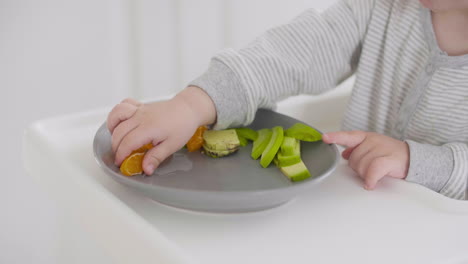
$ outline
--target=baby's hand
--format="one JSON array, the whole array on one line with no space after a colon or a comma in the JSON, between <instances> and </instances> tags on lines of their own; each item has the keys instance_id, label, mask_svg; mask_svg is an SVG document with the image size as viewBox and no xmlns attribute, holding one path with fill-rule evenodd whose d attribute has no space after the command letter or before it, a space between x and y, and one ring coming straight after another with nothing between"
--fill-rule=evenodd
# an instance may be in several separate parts
<instances>
[{"instance_id":1,"label":"baby's hand","mask_svg":"<svg viewBox=\"0 0 468 264\"><path fill-rule=\"evenodd\" d=\"M323 141L329 144L334 143L348 147L343 151L342 156L347 160L349 165L360 177L364 179L366 189L370 190L374 189L379 180L386 176L403 179L406 177L409 165L409 147L405 142L386 136L376 133L360 131L351 131L347 132L338 132L328 133L323 135Z\"/></svg>"},{"instance_id":2,"label":"baby's hand","mask_svg":"<svg viewBox=\"0 0 468 264\"><path fill-rule=\"evenodd\" d=\"M146 144L152 143L154 147L148 151L143 160L143 166L144 172L148 175L152 174L157 167L169 156L184 146L199 126L215 123L216 113L214 105L209 96L202 89L195 87L189 87L172 99L165 101L143 104L133 99L126 99L119 104L115 106L108 116L107 122L107 126L112 135L112 149L115 154L115 163L118 167L122 162L133 150L137 149Z\"/></svg>"}]
</instances>

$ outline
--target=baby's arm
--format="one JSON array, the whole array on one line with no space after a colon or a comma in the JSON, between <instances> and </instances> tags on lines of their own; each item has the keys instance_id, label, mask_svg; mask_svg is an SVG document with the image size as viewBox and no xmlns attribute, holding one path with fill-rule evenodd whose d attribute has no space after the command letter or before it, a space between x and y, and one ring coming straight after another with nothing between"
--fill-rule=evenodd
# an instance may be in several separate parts
<instances>
[{"instance_id":1,"label":"baby's arm","mask_svg":"<svg viewBox=\"0 0 468 264\"><path fill-rule=\"evenodd\" d=\"M246 125L252 121L258 108L272 108L277 101L292 95L305 94L318 94L332 89L354 72L360 57L361 47L374 6L374 0L341 0L322 14L312 9L305 12L290 23L270 29L251 44L239 51L225 50L214 57L207 72L195 80L191 84L202 88L208 93L215 103L217 110L218 120L215 128Z\"/></svg>"},{"instance_id":2,"label":"baby's arm","mask_svg":"<svg viewBox=\"0 0 468 264\"><path fill-rule=\"evenodd\" d=\"M331 89L352 73L357 64L360 51L360 44L367 29L367 23L375 0L343 0L322 14L309 10L290 23L270 30L250 45L238 52L230 51L223 52L214 58L210 67L206 73L190 84L195 87L190 87L170 101L144 104L130 100L122 102L109 114L108 125L112 135L113 148L116 154L115 164L119 165L132 150L150 142L157 146L146 155L142 165L146 174L150 174L168 156L183 146L199 125L216 123L214 127L219 129L234 126L246 125L252 122L258 107L272 107L276 101L287 96L308 93L316 94Z\"/></svg>"},{"instance_id":3,"label":"baby's arm","mask_svg":"<svg viewBox=\"0 0 468 264\"><path fill-rule=\"evenodd\" d=\"M409 146L410 152L410 166L406 180L412 182L418 183L444 195L456 199L467 199L468 169L468 144L460 142L449 143L439 146L419 143L411 140L406 140Z\"/></svg>"},{"instance_id":4,"label":"baby's arm","mask_svg":"<svg viewBox=\"0 0 468 264\"><path fill-rule=\"evenodd\" d=\"M143 162L143 168L146 174L151 175L156 167L170 155L180 149L190 138L199 126L213 124L216 118L216 111L213 103L210 97L202 90L196 87L189 87L168 101L156 102L148 104L144 104L132 99L126 99L119 104L115 106L108 116L107 122L107 126L112 135L112 148L115 154L115 164L120 165L125 158L134 150L146 144L151 143L156 147L152 148L145 156Z\"/></svg>"}]
</instances>

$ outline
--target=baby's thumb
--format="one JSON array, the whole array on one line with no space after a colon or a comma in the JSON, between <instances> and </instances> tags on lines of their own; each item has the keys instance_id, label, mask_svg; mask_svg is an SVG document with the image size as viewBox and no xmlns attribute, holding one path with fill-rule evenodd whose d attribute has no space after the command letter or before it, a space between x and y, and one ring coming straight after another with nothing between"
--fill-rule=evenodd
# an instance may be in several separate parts
<instances>
[{"instance_id":1,"label":"baby's thumb","mask_svg":"<svg viewBox=\"0 0 468 264\"><path fill-rule=\"evenodd\" d=\"M162 142L148 151L145 155L145 156L143 160L143 169L146 175L150 175L153 174L154 170L159 167L162 162L176 151L175 144L171 143L171 142L167 140Z\"/></svg>"}]
</instances>

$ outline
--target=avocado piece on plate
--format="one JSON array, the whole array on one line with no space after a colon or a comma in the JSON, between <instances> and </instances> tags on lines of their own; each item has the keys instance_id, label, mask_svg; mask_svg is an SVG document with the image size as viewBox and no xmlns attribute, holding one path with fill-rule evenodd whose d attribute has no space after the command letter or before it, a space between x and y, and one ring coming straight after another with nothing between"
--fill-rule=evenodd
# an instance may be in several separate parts
<instances>
[{"instance_id":1,"label":"avocado piece on plate","mask_svg":"<svg viewBox=\"0 0 468 264\"><path fill-rule=\"evenodd\" d=\"M203 133L203 137L204 141L203 147L206 155L214 158L218 158L226 156L231 154L235 152L239 149L240 143L239 139L235 130L233 129L229 129L227 130L208 130Z\"/></svg>"},{"instance_id":2,"label":"avocado piece on plate","mask_svg":"<svg viewBox=\"0 0 468 264\"><path fill-rule=\"evenodd\" d=\"M212 151L224 151L237 149L240 145L240 142L236 132L234 129L228 129L226 130L208 130L203 133L204 146L205 150L207 148Z\"/></svg>"},{"instance_id":3,"label":"avocado piece on plate","mask_svg":"<svg viewBox=\"0 0 468 264\"><path fill-rule=\"evenodd\" d=\"M294 155L294 151L296 147L296 143L298 140L292 137L284 136L283 142L282 142L280 150L283 155Z\"/></svg>"},{"instance_id":4,"label":"avocado piece on plate","mask_svg":"<svg viewBox=\"0 0 468 264\"><path fill-rule=\"evenodd\" d=\"M277 153L283 141L284 136L283 133L283 127L279 126L275 126L272 130L272 135L270 140L268 144L262 154L260 162L261 166L264 168L268 167L273 160Z\"/></svg>"},{"instance_id":5,"label":"avocado piece on plate","mask_svg":"<svg viewBox=\"0 0 468 264\"><path fill-rule=\"evenodd\" d=\"M283 139L283 143L281 149L277 154L277 156L275 162L278 167L284 167L293 165L298 163L301 161L300 148L300 141L295 139L293 139L293 146L291 155L286 155L284 149L283 151L283 147L286 141L286 136L284 141Z\"/></svg>"},{"instance_id":6,"label":"avocado piece on plate","mask_svg":"<svg viewBox=\"0 0 468 264\"><path fill-rule=\"evenodd\" d=\"M258 136L256 140L254 140L251 155L252 158L256 160L257 159L261 156L264 150L268 144L271 138L272 134L272 130L267 128L263 128L265 129L260 129L258 132Z\"/></svg>"},{"instance_id":7,"label":"avocado piece on plate","mask_svg":"<svg viewBox=\"0 0 468 264\"><path fill-rule=\"evenodd\" d=\"M240 143L240 146L243 147L248 145L249 141L248 139L238 134L238 138Z\"/></svg>"},{"instance_id":8,"label":"avocado piece on plate","mask_svg":"<svg viewBox=\"0 0 468 264\"><path fill-rule=\"evenodd\" d=\"M280 167L281 172L288 178L292 181L295 182L304 180L310 177L311 177L311 175L309 171L303 162L304 161L300 161L299 163L289 166L284 167Z\"/></svg>"},{"instance_id":9,"label":"avocado piece on plate","mask_svg":"<svg viewBox=\"0 0 468 264\"><path fill-rule=\"evenodd\" d=\"M244 127L240 127L242 128L236 128L236 131L239 137L243 137L249 140L254 141L258 138L258 132L250 128Z\"/></svg>"},{"instance_id":10,"label":"avocado piece on plate","mask_svg":"<svg viewBox=\"0 0 468 264\"><path fill-rule=\"evenodd\" d=\"M285 130L285 136L296 138L296 139L304 141L313 142L318 141L322 139L322 136L320 132L309 126L301 123L297 123Z\"/></svg>"},{"instance_id":11,"label":"avocado piece on plate","mask_svg":"<svg viewBox=\"0 0 468 264\"><path fill-rule=\"evenodd\" d=\"M204 149L204 153L208 156L212 157L213 158L219 158L224 157L230 155L234 153L238 150L238 148L229 150L212 150L208 148L204 145L203 147Z\"/></svg>"}]
</instances>

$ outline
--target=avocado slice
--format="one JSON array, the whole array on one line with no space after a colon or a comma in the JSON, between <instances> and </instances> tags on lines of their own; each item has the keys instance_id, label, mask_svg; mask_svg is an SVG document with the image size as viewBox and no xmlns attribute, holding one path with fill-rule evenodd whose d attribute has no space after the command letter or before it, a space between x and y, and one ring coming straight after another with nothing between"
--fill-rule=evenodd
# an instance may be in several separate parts
<instances>
[{"instance_id":1,"label":"avocado slice","mask_svg":"<svg viewBox=\"0 0 468 264\"><path fill-rule=\"evenodd\" d=\"M284 138L280 148L283 155L294 155L294 151L296 147L296 141L298 141L298 140L292 137L284 136Z\"/></svg>"},{"instance_id":2,"label":"avocado slice","mask_svg":"<svg viewBox=\"0 0 468 264\"><path fill-rule=\"evenodd\" d=\"M273 128L272 129L272 135L270 140L264 151L263 151L260 163L262 167L267 168L271 162L272 162L278 151L283 141L284 136L283 133L283 129L281 126L277 126Z\"/></svg>"},{"instance_id":3,"label":"avocado slice","mask_svg":"<svg viewBox=\"0 0 468 264\"><path fill-rule=\"evenodd\" d=\"M209 151L227 151L236 149L240 146L240 142L236 132L234 129L228 129L226 130L208 130L203 133L204 147L205 149L209 149Z\"/></svg>"},{"instance_id":4,"label":"avocado slice","mask_svg":"<svg viewBox=\"0 0 468 264\"><path fill-rule=\"evenodd\" d=\"M212 150L208 148L204 145L203 144L204 152L207 156L209 156L213 158L219 158L227 156L232 154L238 151L239 148L228 150Z\"/></svg>"},{"instance_id":5,"label":"avocado slice","mask_svg":"<svg viewBox=\"0 0 468 264\"><path fill-rule=\"evenodd\" d=\"M242 128L236 128L236 131L239 137L243 137L249 140L254 141L258 138L258 132L250 128L244 127L240 127Z\"/></svg>"},{"instance_id":6,"label":"avocado slice","mask_svg":"<svg viewBox=\"0 0 468 264\"><path fill-rule=\"evenodd\" d=\"M278 167L284 167L293 165L298 163L301 161L300 148L300 141L296 139L292 139L294 140L293 147L294 145L293 150L291 155L286 155L283 150L283 147L277 154L276 160L275 164L276 163ZM283 140L282 148L285 143L286 140Z\"/></svg>"},{"instance_id":7,"label":"avocado slice","mask_svg":"<svg viewBox=\"0 0 468 264\"><path fill-rule=\"evenodd\" d=\"M249 138L245 136L253 137L251 136L254 134L248 134L251 132L245 132L243 131L248 131L244 129L252 130L258 137L258 133L255 131L249 128L236 128L235 130L237 135L240 142L240 146L245 147L243 146L247 146L249 142Z\"/></svg>"},{"instance_id":8,"label":"avocado slice","mask_svg":"<svg viewBox=\"0 0 468 264\"><path fill-rule=\"evenodd\" d=\"M290 166L284 167L280 167L281 172L288 178L292 181L295 182L304 180L310 177L311 177L311 175L309 171L303 162L304 161L300 161L299 163Z\"/></svg>"},{"instance_id":9,"label":"avocado slice","mask_svg":"<svg viewBox=\"0 0 468 264\"><path fill-rule=\"evenodd\" d=\"M309 126L301 123L296 123L285 131L285 136L296 138L296 139L304 141L313 142L318 141L322 139L322 136L320 132Z\"/></svg>"},{"instance_id":10,"label":"avocado slice","mask_svg":"<svg viewBox=\"0 0 468 264\"><path fill-rule=\"evenodd\" d=\"M242 136L241 137L238 133L238 137L240 144L240 146L245 147L243 146L247 146L249 142L248 139Z\"/></svg>"},{"instance_id":11,"label":"avocado slice","mask_svg":"<svg viewBox=\"0 0 468 264\"><path fill-rule=\"evenodd\" d=\"M258 130L258 137L253 143L251 157L256 160L257 159L261 156L264 150L268 144L271 138L272 134L272 130L267 128L263 129Z\"/></svg>"}]
</instances>

